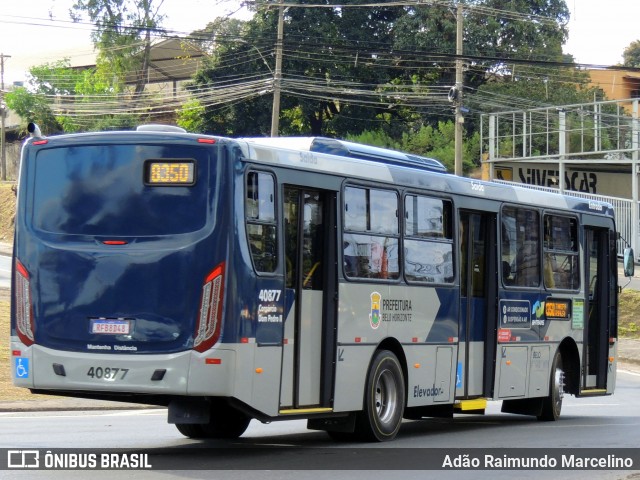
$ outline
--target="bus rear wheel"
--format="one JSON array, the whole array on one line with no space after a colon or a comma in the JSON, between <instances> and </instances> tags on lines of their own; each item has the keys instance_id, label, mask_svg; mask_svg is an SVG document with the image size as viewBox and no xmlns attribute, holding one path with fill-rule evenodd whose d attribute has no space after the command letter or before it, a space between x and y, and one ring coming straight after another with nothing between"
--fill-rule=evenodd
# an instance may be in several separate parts
<instances>
[{"instance_id":1,"label":"bus rear wheel","mask_svg":"<svg viewBox=\"0 0 640 480\"><path fill-rule=\"evenodd\" d=\"M549 395L542 400L542 412L537 418L542 421L555 421L560 417L562 405L564 388L564 375L562 357L560 351L557 351L554 357L551 371L550 386L550 390Z\"/></svg>"},{"instance_id":2,"label":"bus rear wheel","mask_svg":"<svg viewBox=\"0 0 640 480\"><path fill-rule=\"evenodd\" d=\"M238 438L245 432L249 425L251 418L227 404L221 404L214 402L211 408L209 423L197 424L175 424L178 431L185 436L191 438L232 439Z\"/></svg>"},{"instance_id":3,"label":"bus rear wheel","mask_svg":"<svg viewBox=\"0 0 640 480\"><path fill-rule=\"evenodd\" d=\"M371 364L367 378L364 402L364 410L359 412L356 424L357 432L365 441L385 441L392 440L397 435L402 421L405 404L405 384L402 369L396 355L386 349L377 352Z\"/></svg>"}]
</instances>

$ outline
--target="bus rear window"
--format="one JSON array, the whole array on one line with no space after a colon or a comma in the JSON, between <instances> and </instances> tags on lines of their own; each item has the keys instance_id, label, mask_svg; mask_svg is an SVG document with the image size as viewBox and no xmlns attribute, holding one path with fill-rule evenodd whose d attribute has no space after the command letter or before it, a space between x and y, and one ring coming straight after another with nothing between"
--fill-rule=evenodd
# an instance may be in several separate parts
<instances>
[{"instance_id":1,"label":"bus rear window","mask_svg":"<svg viewBox=\"0 0 640 480\"><path fill-rule=\"evenodd\" d=\"M33 205L33 224L36 229L52 233L121 236L150 236L185 233L200 230L206 224L208 187L208 153L204 148L181 145L111 145L83 145L46 149L38 152L35 162ZM181 164L190 164L198 177L184 185L148 184L149 159L174 166L175 159L180 159Z\"/></svg>"}]
</instances>

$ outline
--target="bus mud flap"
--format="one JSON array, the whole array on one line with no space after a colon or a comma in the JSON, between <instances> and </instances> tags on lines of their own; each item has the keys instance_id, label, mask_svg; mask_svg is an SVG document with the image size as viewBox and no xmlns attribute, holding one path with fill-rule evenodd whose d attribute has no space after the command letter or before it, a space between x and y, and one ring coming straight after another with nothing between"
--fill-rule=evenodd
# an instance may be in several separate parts
<instances>
[{"instance_id":1,"label":"bus mud flap","mask_svg":"<svg viewBox=\"0 0 640 480\"><path fill-rule=\"evenodd\" d=\"M210 420L211 402L205 399L191 398L173 399L169 404L168 409L168 424L207 424Z\"/></svg>"},{"instance_id":2,"label":"bus mud flap","mask_svg":"<svg viewBox=\"0 0 640 480\"><path fill-rule=\"evenodd\" d=\"M355 426L356 414L348 414L348 415L337 417L330 417L309 419L307 423L307 428L311 430L320 430L330 432L338 432L353 433L355 430Z\"/></svg>"}]
</instances>

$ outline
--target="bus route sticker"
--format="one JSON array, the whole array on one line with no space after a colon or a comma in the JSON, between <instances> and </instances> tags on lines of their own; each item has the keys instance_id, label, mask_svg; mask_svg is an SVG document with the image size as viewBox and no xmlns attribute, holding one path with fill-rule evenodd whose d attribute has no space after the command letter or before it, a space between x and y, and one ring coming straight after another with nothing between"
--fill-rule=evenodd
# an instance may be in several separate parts
<instances>
[{"instance_id":1,"label":"bus route sticker","mask_svg":"<svg viewBox=\"0 0 640 480\"><path fill-rule=\"evenodd\" d=\"M499 305L500 313L500 328L521 329L531 329L531 306L529 301L523 300L501 300Z\"/></svg>"}]
</instances>

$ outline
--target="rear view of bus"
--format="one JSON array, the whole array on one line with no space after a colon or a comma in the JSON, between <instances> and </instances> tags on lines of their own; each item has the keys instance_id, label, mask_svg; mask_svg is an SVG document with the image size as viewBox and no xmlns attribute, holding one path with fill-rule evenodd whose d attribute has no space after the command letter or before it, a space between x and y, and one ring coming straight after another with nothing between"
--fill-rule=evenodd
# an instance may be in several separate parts
<instances>
[{"instance_id":1,"label":"rear view of bus","mask_svg":"<svg viewBox=\"0 0 640 480\"><path fill-rule=\"evenodd\" d=\"M125 395L123 399L162 404L169 395L191 395L203 386L189 384L187 372L196 375L205 362L195 360L219 340L221 332L222 299L227 251L225 222L223 168L218 153L224 150L216 139L171 132L153 131L70 135L49 138L35 137L26 142L22 154L16 222L11 319L11 344L14 385L40 391L80 396ZM226 394L224 382L210 382L210 393Z\"/></svg>"}]
</instances>

